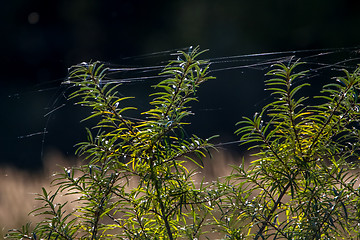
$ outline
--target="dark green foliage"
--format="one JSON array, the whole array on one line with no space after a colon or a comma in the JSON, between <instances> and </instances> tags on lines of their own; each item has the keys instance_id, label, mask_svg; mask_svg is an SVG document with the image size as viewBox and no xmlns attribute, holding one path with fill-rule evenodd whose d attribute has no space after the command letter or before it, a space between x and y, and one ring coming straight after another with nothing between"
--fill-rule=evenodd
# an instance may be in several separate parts
<instances>
[{"instance_id":1,"label":"dark green foliage","mask_svg":"<svg viewBox=\"0 0 360 240\"><path fill-rule=\"evenodd\" d=\"M68 83L76 88L70 97L76 99L77 103L92 109L92 113L87 119L94 119L98 123L88 133L88 141L79 144L77 154L85 159L82 166L65 170L55 178L53 185L58 187L54 194L45 190L38 196L43 205L33 212L45 218L32 229L27 225L20 230L12 230L7 238L21 239L214 239L214 236L226 239L360 239L360 197L357 167L358 163L360 135L359 114L360 68L351 73L344 69L345 76L337 78L337 82L325 85L320 95L315 98L318 104L310 104L309 98L302 95L301 89L310 85L304 82L307 71L296 72L302 63L277 64L267 73L266 88L275 99L257 114L238 123L239 128L236 133L240 135L241 140L256 152L257 158L246 168L244 162L239 166L234 166L231 176L211 184L195 183L193 179L194 170L185 168L186 159L198 164L191 156L205 157L208 149L213 147L208 141L195 136L187 137L183 130L184 118L191 114L189 103L197 100L196 93L199 85L212 77L208 76L209 66L207 62L196 59L200 53L197 47L189 53L181 53L183 58L171 62L161 73L170 77L156 85L150 110L141 113L142 119L126 118L124 112L135 109L124 104L128 97L120 98L117 92L119 85L110 83L105 84L107 69L99 62L82 64L72 67ZM61 194L76 196L77 209L69 213L64 210L67 203L55 204L57 196Z\"/></svg>"}]
</instances>

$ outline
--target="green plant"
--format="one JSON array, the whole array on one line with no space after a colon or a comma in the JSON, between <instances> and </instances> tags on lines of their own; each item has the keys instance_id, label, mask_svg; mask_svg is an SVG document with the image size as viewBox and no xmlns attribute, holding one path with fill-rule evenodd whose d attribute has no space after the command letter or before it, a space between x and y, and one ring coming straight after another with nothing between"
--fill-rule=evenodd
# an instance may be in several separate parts
<instances>
[{"instance_id":1,"label":"green plant","mask_svg":"<svg viewBox=\"0 0 360 240\"><path fill-rule=\"evenodd\" d=\"M352 73L344 70L345 76L337 78L337 82L324 86L320 96L314 97L318 104L301 94L301 90L310 84L304 82L307 72L297 70L303 67L302 63L276 64L268 74L266 85L274 99L251 119L247 118L238 123L239 127L236 133L240 135L243 144L249 144L251 149L255 149L257 158L246 168L245 161L239 166L234 166L231 176L208 185L202 182L197 183L192 179L195 170L185 167L186 159L197 165L196 155L201 160L214 145L196 136L187 137L183 128L185 118L191 114L189 103L197 100L196 92L200 84L210 79L208 62L195 59L202 53L197 47L188 53L181 52L182 57L166 66L162 74L170 76L155 86L158 91L152 95L151 109L142 113L142 119L126 118L124 112L136 109L122 106L127 97L121 98L117 95L118 84L107 83L107 69L99 62L82 64L72 67L68 83L76 88L69 98L79 99L77 103L92 109L92 113L87 119L97 120L95 127L88 131L88 141L79 144L77 152L86 162L78 168L66 169L56 177L53 183L58 189L52 193L44 189L38 197L42 204L34 213L43 216L44 220L31 229L29 224L18 230L11 231L6 237L16 239L213 239L215 233L223 239L360 239L360 196L357 167L360 143L359 106L358 100L360 89L360 67ZM65 212L67 203L56 204L59 194L76 196L77 209L72 212Z\"/></svg>"},{"instance_id":2,"label":"green plant","mask_svg":"<svg viewBox=\"0 0 360 240\"><path fill-rule=\"evenodd\" d=\"M192 179L194 171L189 171L184 165L184 158L198 164L191 156L196 155L200 158L204 156L207 148L211 148L211 144L194 135L186 139L183 127L185 117L192 114L188 103L196 100L196 92L199 85L212 77L208 76L208 62L195 59L202 53L196 48L187 54L183 52L181 58L170 62L161 74L171 76L154 87L159 91L153 94L152 109L141 113L143 120L128 119L123 112L136 109L131 107L122 107L123 103L128 97L119 98L116 90L120 84L102 84L106 77L107 69L99 62L85 63L72 67L67 83L77 88L69 97L79 99L77 104L92 108L92 114L84 120L96 119L97 123L93 129L88 131L88 141L78 144L77 154L85 159L87 163L78 168L64 170L52 183L59 188L52 194L44 189L38 200L42 201L42 206L33 212L44 216L45 220L36 225L32 233L28 225L19 231L13 231L8 237L27 239L169 239L187 238L192 239L200 237L206 219L211 213L208 203L209 199L208 191L202 183L196 186ZM67 203L55 204L59 192L78 196L78 209L67 214L63 209ZM133 181L138 182L134 188L128 187Z\"/></svg>"},{"instance_id":3,"label":"green plant","mask_svg":"<svg viewBox=\"0 0 360 240\"><path fill-rule=\"evenodd\" d=\"M237 132L245 144L251 144L251 148L257 148L257 160L253 161L247 170L243 165L234 167L234 172L225 183L220 183L222 189L227 189L225 203L221 207L223 214L220 224L231 239L240 239L248 237L255 239L359 239L360 194L358 186L358 173L352 170L357 168L360 144L359 111L360 70L358 67L352 74L345 70L346 76L337 78L337 82L325 85L320 96L314 98L319 104L311 105L306 97L302 96L301 90L310 84L303 83L306 71L295 72L302 63L296 62L290 65L278 64L268 73L269 79L265 81L267 89L275 99L252 119L246 118L238 123L240 127Z\"/></svg>"}]
</instances>

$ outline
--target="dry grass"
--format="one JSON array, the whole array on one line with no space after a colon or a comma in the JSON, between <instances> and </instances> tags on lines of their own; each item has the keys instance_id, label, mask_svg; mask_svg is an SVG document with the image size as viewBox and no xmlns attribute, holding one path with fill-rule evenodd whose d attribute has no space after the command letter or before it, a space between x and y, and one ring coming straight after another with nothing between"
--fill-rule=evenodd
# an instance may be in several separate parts
<instances>
[{"instance_id":1,"label":"dry grass","mask_svg":"<svg viewBox=\"0 0 360 240\"><path fill-rule=\"evenodd\" d=\"M0 167L0 240L4 236L9 229L19 228L27 222L35 222L37 221L36 217L27 214L40 205L35 199L36 193L40 193L42 186L50 190L50 185L51 177L55 172L60 170L60 166L77 165L76 161L65 159L59 152L51 152L45 157L43 170L36 172L30 172L7 167ZM215 153L212 159L204 159L204 167L198 175L196 179L200 181L204 178L206 182L214 180L218 177L230 175L231 169L230 164L239 164L241 159L228 152ZM70 208L73 206L67 206Z\"/></svg>"},{"instance_id":2,"label":"dry grass","mask_svg":"<svg viewBox=\"0 0 360 240\"><path fill-rule=\"evenodd\" d=\"M1 174L0 179L0 224L3 235L8 229L15 228L20 226L25 222L29 220L28 213L36 206L34 193L41 191L41 186L45 186L48 185L42 173L31 173L11 168L5 168L0 169Z\"/></svg>"},{"instance_id":3,"label":"dry grass","mask_svg":"<svg viewBox=\"0 0 360 240\"><path fill-rule=\"evenodd\" d=\"M42 171L32 172L9 167L6 166L0 167L0 238L1 240L9 229L19 228L27 222L36 222L38 219L32 215L28 215L31 211L40 206L39 202L35 200L36 194L41 192L41 188L51 189L50 187L51 177L55 172L60 170L62 166L75 165L74 162L64 158L60 153L53 151L45 156L44 161L44 167Z\"/></svg>"}]
</instances>

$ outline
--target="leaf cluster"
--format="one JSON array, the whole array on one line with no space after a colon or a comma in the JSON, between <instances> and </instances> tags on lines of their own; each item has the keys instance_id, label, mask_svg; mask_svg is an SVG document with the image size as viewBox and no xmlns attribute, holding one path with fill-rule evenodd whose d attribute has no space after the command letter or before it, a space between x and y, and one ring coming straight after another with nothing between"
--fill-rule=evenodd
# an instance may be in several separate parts
<instances>
[{"instance_id":1,"label":"leaf cluster","mask_svg":"<svg viewBox=\"0 0 360 240\"><path fill-rule=\"evenodd\" d=\"M245 145L250 143L250 148L257 148L257 160L253 161L247 170L243 165L234 167L234 171L226 183L222 183L223 188L229 188L226 203L222 208L223 214L222 229L234 237L233 232L241 228L242 237L233 239L251 238L258 239L359 239L359 192L357 180L359 174L355 170L358 164L360 135L358 94L360 87L360 68L351 73L344 69L345 76L337 78L337 82L325 85L320 96L315 97L317 104L309 104L308 98L299 93L310 84L304 82L307 71L296 71L303 63L295 62L288 65L276 64L267 74L266 86L275 100L263 108L262 112L252 118L246 118L237 124L241 127L237 131Z\"/></svg>"},{"instance_id":2,"label":"leaf cluster","mask_svg":"<svg viewBox=\"0 0 360 240\"><path fill-rule=\"evenodd\" d=\"M208 203L211 195L203 184L195 185L192 179L194 171L188 170L184 164L185 158L199 164L192 156L203 158L212 146L208 141L195 136L187 136L183 128L184 118L192 114L189 103L197 100L196 93L200 84L212 78L209 74L209 63L196 59L201 53L197 47L189 53L181 52L181 58L170 62L161 73L169 77L153 87L157 90L152 96L151 109L141 113L142 119L126 118L126 112L137 109L123 105L130 97L123 97L117 92L121 85L112 83L103 84L108 70L101 62L79 64L71 68L67 83L74 87L69 99L76 99L79 105L90 108L92 112L85 120L93 119L98 122L92 129L88 129L88 140L78 144L77 154L86 162L78 168L66 169L56 177L53 184L59 188L52 196L44 189L39 198L43 206L34 212L45 216L45 220L41 222L29 233L29 229L12 232L9 237L40 239L159 239L197 238L203 233L202 226L206 223L205 219L211 214L211 208ZM79 206L73 213L66 213L62 210L66 204L59 205L53 204L58 193L76 196L75 203Z\"/></svg>"},{"instance_id":3,"label":"leaf cluster","mask_svg":"<svg viewBox=\"0 0 360 240\"><path fill-rule=\"evenodd\" d=\"M197 100L197 90L202 83L210 79L208 62L196 59L201 53L197 47L188 53L180 52L181 56L167 65L161 74L169 77L156 85L149 110L140 113L141 119L126 117L128 111L137 111L125 104L129 97L122 97L117 91L122 86L106 80L108 68L100 62L84 63L72 67L67 83L75 88L69 98L77 100L77 104L89 108L93 111L85 120L91 119L96 120L95 126L88 130L88 140L78 144L77 154L85 160L80 167L65 169L54 178L53 186L57 187L54 193L45 190L37 196L42 205L32 212L44 217L33 229L28 223L22 229L9 232L8 238L21 239L213 239L215 234L226 239L360 239L360 200L358 163L360 155L359 95L360 89L360 66L353 73L345 70L343 76L324 86L320 94L312 99L303 95L302 89L311 86L305 82L308 72L299 70L305 66L299 61L275 64L267 74L266 87L274 99L252 118L245 118L237 124L240 140L255 152L256 159L247 166L244 160L239 166L234 166L231 175L214 183L193 182L194 170L185 166L189 161L201 167L201 161L214 146L210 142L211 138L203 140L195 135L188 136L184 130L185 118L192 114L190 104ZM78 208L66 213L67 202L57 203L60 194L74 196Z\"/></svg>"}]
</instances>

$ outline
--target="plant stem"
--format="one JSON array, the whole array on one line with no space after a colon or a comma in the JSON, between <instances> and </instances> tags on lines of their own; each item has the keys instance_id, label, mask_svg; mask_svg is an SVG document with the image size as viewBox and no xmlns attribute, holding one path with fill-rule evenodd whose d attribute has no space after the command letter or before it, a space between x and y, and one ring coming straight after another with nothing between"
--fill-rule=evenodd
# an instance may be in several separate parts
<instances>
[{"instance_id":1,"label":"plant stem","mask_svg":"<svg viewBox=\"0 0 360 240\"><path fill-rule=\"evenodd\" d=\"M281 202L287 191L291 185L293 180L294 180L297 175L297 173L295 173L288 183L281 192L278 198L270 212L267 216L262 225L258 231L254 239L257 240L262 234L265 229L269 223L274 214Z\"/></svg>"}]
</instances>

